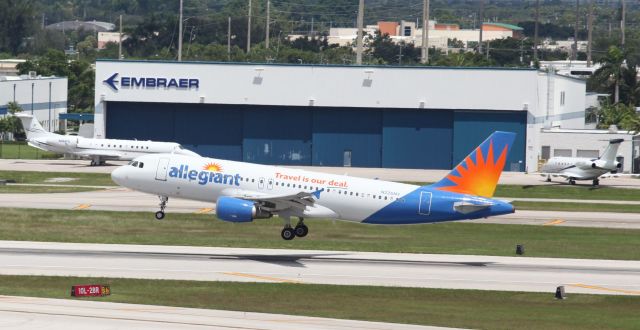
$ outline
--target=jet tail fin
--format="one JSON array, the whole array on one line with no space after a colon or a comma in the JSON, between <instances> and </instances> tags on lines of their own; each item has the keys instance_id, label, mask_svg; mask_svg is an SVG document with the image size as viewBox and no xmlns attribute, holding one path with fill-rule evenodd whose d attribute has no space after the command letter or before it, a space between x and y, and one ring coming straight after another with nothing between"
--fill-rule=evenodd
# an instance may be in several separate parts
<instances>
[{"instance_id":1,"label":"jet tail fin","mask_svg":"<svg viewBox=\"0 0 640 330\"><path fill-rule=\"evenodd\" d=\"M610 139L609 144L600 157L600 159L605 161L607 164L611 164L615 163L618 151L620 144L625 140L621 139Z\"/></svg>"},{"instance_id":2,"label":"jet tail fin","mask_svg":"<svg viewBox=\"0 0 640 330\"><path fill-rule=\"evenodd\" d=\"M493 196L500 176L505 165L507 157L515 139L516 133L497 131L492 134L466 157L446 176L438 182L429 187L440 190L480 196L489 198Z\"/></svg>"},{"instance_id":3,"label":"jet tail fin","mask_svg":"<svg viewBox=\"0 0 640 330\"><path fill-rule=\"evenodd\" d=\"M30 114L22 113L16 113L15 116L19 118L22 122L23 128L27 136L27 139L31 139L40 136L52 134L44 130L38 121L36 117Z\"/></svg>"}]
</instances>

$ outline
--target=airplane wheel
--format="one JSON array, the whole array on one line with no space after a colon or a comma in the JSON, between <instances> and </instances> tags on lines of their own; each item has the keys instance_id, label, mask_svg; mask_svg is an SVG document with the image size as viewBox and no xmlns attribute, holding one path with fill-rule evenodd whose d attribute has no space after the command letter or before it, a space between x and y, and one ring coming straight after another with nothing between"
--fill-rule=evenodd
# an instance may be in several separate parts
<instances>
[{"instance_id":1,"label":"airplane wheel","mask_svg":"<svg viewBox=\"0 0 640 330\"><path fill-rule=\"evenodd\" d=\"M547 177L546 182L551 182L551 180L552 182L551 177Z\"/></svg>"},{"instance_id":2,"label":"airplane wheel","mask_svg":"<svg viewBox=\"0 0 640 330\"><path fill-rule=\"evenodd\" d=\"M163 211L159 211L155 213L155 217L157 220L161 220L165 217L165 213Z\"/></svg>"},{"instance_id":3,"label":"airplane wheel","mask_svg":"<svg viewBox=\"0 0 640 330\"><path fill-rule=\"evenodd\" d=\"M571 180L568 182L572 185L575 185L576 184L575 180Z\"/></svg>"},{"instance_id":4,"label":"airplane wheel","mask_svg":"<svg viewBox=\"0 0 640 330\"><path fill-rule=\"evenodd\" d=\"M593 186L598 186L599 184L599 180L593 180Z\"/></svg>"},{"instance_id":5,"label":"airplane wheel","mask_svg":"<svg viewBox=\"0 0 640 330\"><path fill-rule=\"evenodd\" d=\"M284 228L281 233L281 237L285 240L292 240L296 235L294 229L293 229L289 227L288 228Z\"/></svg>"},{"instance_id":6,"label":"airplane wheel","mask_svg":"<svg viewBox=\"0 0 640 330\"><path fill-rule=\"evenodd\" d=\"M295 227L295 235L298 237L304 237L308 235L309 230L307 226L303 224L304 225L299 225Z\"/></svg>"}]
</instances>

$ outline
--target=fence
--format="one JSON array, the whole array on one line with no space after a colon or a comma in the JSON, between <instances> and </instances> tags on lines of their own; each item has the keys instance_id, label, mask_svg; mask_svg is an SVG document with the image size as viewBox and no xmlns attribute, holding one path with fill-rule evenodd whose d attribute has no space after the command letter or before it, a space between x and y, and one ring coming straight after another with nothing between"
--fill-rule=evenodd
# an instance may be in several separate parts
<instances>
[{"instance_id":1,"label":"fence","mask_svg":"<svg viewBox=\"0 0 640 330\"><path fill-rule=\"evenodd\" d=\"M62 155L50 152L45 151L29 146L24 142L0 141L0 158L5 159L54 159L62 157Z\"/></svg>"}]
</instances>

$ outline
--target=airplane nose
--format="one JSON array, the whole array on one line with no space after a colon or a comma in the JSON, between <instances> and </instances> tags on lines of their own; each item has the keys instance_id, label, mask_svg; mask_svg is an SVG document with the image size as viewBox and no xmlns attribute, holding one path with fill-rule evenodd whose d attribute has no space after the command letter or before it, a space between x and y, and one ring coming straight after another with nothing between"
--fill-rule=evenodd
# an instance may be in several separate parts
<instances>
[{"instance_id":1,"label":"airplane nose","mask_svg":"<svg viewBox=\"0 0 640 330\"><path fill-rule=\"evenodd\" d=\"M124 182L127 176L126 174L127 170L125 167L126 166L122 166L112 171L111 175L112 181L121 186L124 186Z\"/></svg>"}]
</instances>

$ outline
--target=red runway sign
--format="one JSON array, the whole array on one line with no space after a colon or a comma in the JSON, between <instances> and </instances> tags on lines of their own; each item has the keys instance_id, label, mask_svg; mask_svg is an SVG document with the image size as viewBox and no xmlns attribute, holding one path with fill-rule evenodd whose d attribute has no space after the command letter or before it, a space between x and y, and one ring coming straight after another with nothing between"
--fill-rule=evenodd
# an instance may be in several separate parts
<instances>
[{"instance_id":1,"label":"red runway sign","mask_svg":"<svg viewBox=\"0 0 640 330\"><path fill-rule=\"evenodd\" d=\"M110 295L110 287L107 285L77 285L72 287L71 292L71 296L78 297L88 297L105 296Z\"/></svg>"}]
</instances>

